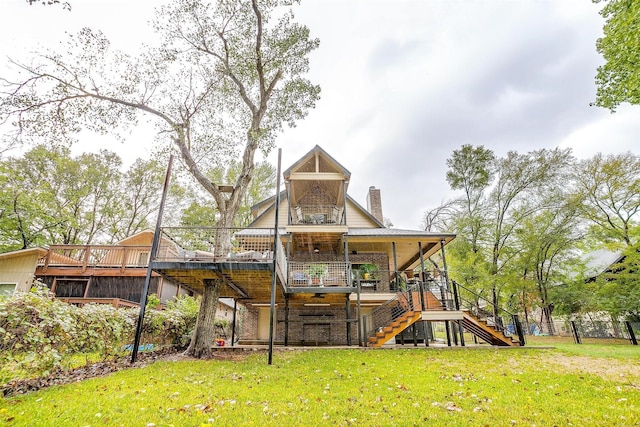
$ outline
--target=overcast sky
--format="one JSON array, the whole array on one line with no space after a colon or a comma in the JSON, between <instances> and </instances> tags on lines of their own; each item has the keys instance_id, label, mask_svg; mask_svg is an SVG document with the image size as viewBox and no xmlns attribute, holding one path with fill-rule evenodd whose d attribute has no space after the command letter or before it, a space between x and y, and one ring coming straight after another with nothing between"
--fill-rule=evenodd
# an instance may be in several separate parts
<instances>
[{"instance_id":1,"label":"overcast sky","mask_svg":"<svg viewBox=\"0 0 640 427\"><path fill-rule=\"evenodd\" d=\"M615 153L630 151L640 155L640 106L624 106L615 114L589 105L595 98L594 74L602 60L595 50L595 40L600 36L603 21L598 13L599 7L588 0L427 0L414 1L334 0L304 0L296 10L297 20L309 26L312 36L320 38L320 48L312 54L310 79L322 87L321 99L306 119L280 136L277 144L283 151L283 169L318 144L353 173L349 193L364 206L368 186L381 188L384 214L399 228L419 228L423 212L454 196L445 181L446 159L463 144L483 145L501 156L511 149L522 153L541 148L569 147L582 159L598 152ZM0 29L0 58L26 56L39 45L57 43L84 25L103 30L117 48L127 49L153 37L148 25L156 0L71 0L71 13L58 7L27 6L25 0L0 0L0 13L5 23ZM153 136L138 132L125 147L111 140L88 137L81 149L110 148L126 158L148 155ZM275 165L275 152L269 158Z\"/></svg>"}]
</instances>

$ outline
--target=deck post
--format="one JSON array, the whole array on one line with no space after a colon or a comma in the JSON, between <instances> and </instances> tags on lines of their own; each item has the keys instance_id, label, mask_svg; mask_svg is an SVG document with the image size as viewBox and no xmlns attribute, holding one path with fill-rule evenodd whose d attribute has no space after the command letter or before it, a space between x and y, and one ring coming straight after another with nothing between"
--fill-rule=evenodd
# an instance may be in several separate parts
<instances>
[{"instance_id":1,"label":"deck post","mask_svg":"<svg viewBox=\"0 0 640 427\"><path fill-rule=\"evenodd\" d=\"M274 330L275 304L276 290L276 273L277 255L276 257L279 241L279 227L278 220L279 216L280 194L281 161L282 149L279 147L278 152L277 177L275 203L275 214L274 237L274 242L273 251L274 257L273 264L271 290L270 307L270 326L269 335L268 358L268 364L272 366L273 352Z\"/></svg>"},{"instance_id":2,"label":"deck post","mask_svg":"<svg viewBox=\"0 0 640 427\"><path fill-rule=\"evenodd\" d=\"M346 323L347 345L351 347L351 337L350 306L350 302L348 294L347 293L346 300Z\"/></svg>"},{"instance_id":3,"label":"deck post","mask_svg":"<svg viewBox=\"0 0 640 427\"><path fill-rule=\"evenodd\" d=\"M419 287L421 298L422 311L425 311L426 307L424 296L425 290L425 284L424 280L425 278L424 259L422 246L421 242L418 242L419 256L420 264ZM429 347L429 338L427 332L427 321L421 321L423 329L424 339L425 343L425 347Z\"/></svg>"},{"instance_id":4,"label":"deck post","mask_svg":"<svg viewBox=\"0 0 640 427\"><path fill-rule=\"evenodd\" d=\"M233 347L235 342L236 324L237 316L236 317L237 311L237 301L234 297L233 315L232 322L231 344L232 348Z\"/></svg>"},{"instance_id":5,"label":"deck post","mask_svg":"<svg viewBox=\"0 0 640 427\"><path fill-rule=\"evenodd\" d=\"M398 268L397 263L396 244L395 242L396 241L392 242L392 250L394 266L394 280L396 289L395 290L397 293L400 289L399 282Z\"/></svg>"},{"instance_id":6,"label":"deck post","mask_svg":"<svg viewBox=\"0 0 640 427\"><path fill-rule=\"evenodd\" d=\"M132 351L131 363L135 363L137 356L142 331L148 292L152 274L152 262L156 255L158 248L160 239L162 218L168 192L174 155L170 155L167 169L164 184L156 225L151 247L149 260L146 273L144 285L140 301L140 309L136 329Z\"/></svg>"},{"instance_id":7,"label":"deck post","mask_svg":"<svg viewBox=\"0 0 640 427\"><path fill-rule=\"evenodd\" d=\"M577 326L575 321L570 321L570 323L574 340L576 344L581 344L581 340Z\"/></svg>"},{"instance_id":8,"label":"deck post","mask_svg":"<svg viewBox=\"0 0 640 427\"><path fill-rule=\"evenodd\" d=\"M287 293L285 296L285 310L284 331L284 346L286 347L288 346L289 330L289 315L290 311L289 302L289 297Z\"/></svg>"},{"instance_id":9,"label":"deck post","mask_svg":"<svg viewBox=\"0 0 640 427\"><path fill-rule=\"evenodd\" d=\"M637 346L638 345L638 341L637 340L630 321L625 321L625 324L630 338L629 338L632 344Z\"/></svg>"}]
</instances>

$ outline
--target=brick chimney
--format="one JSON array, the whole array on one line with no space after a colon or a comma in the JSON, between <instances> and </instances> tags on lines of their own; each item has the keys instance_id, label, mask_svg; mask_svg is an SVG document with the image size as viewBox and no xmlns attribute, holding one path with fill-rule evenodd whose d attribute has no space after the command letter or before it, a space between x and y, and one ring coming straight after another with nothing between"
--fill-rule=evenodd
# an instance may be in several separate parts
<instances>
[{"instance_id":1,"label":"brick chimney","mask_svg":"<svg viewBox=\"0 0 640 427\"><path fill-rule=\"evenodd\" d=\"M381 195L380 190L375 188L375 186L371 186L368 193L367 198L367 210L377 219L382 223L384 223L384 220L382 210Z\"/></svg>"}]
</instances>

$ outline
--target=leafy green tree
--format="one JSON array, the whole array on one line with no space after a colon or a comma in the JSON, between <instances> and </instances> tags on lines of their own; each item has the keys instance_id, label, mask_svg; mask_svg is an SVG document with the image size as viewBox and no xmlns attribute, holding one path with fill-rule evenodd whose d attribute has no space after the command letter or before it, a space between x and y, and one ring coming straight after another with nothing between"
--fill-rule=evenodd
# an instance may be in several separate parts
<instances>
[{"instance_id":1,"label":"leafy green tree","mask_svg":"<svg viewBox=\"0 0 640 427\"><path fill-rule=\"evenodd\" d=\"M623 316L634 322L640 321L640 244L636 244L625 249L622 260L618 263L613 265L610 270L599 276L592 286L596 299L596 304L599 309L608 312L615 319Z\"/></svg>"},{"instance_id":2,"label":"leafy green tree","mask_svg":"<svg viewBox=\"0 0 640 427\"><path fill-rule=\"evenodd\" d=\"M269 151L274 145L275 137L285 123L291 126L304 117L319 97L319 88L303 77L309 68L308 54L319 45L318 40L309 38L309 29L294 22L291 9L283 10L279 6L290 6L290 2L283 0L258 1L220 0L213 5L201 0L178 0L159 9L154 26L163 44L158 49L151 48L136 58L120 53L111 53L107 39L100 33L86 29L71 39L67 54L49 52L28 63L12 62L24 74L17 81L6 79L3 97L0 103L0 122L12 117L17 124L18 136L46 137L50 140L66 138L83 127L103 134L124 126L135 126L142 115L152 118L159 128L160 143L168 143L178 152L187 170L214 200L219 213L220 232L216 240L221 253L230 245L230 237L224 228L233 225L254 172L257 150ZM205 283L201 311L193 341L187 353L197 356L209 356L213 337L213 320L221 281L212 280ZM241 159L241 170L229 193L221 192L219 183L211 182L205 172L232 159Z\"/></svg>"},{"instance_id":3,"label":"leafy green tree","mask_svg":"<svg viewBox=\"0 0 640 427\"><path fill-rule=\"evenodd\" d=\"M574 178L576 182L577 191L584 200L582 208L582 215L592 224L591 231L601 242L626 246L631 246L637 242L637 235L633 236L633 229L638 223L638 217L640 210L640 157L628 152L619 154L605 156L599 153L590 159L580 162L575 170Z\"/></svg>"},{"instance_id":4,"label":"leafy green tree","mask_svg":"<svg viewBox=\"0 0 640 427\"><path fill-rule=\"evenodd\" d=\"M470 249L476 254L479 250L480 240L482 236L485 214L483 204L485 193L491 184L495 173L496 158L493 152L481 146L475 147L468 145L463 145L460 149L454 151L451 158L447 159L448 170L446 174L447 181L453 190L463 190L464 194L459 201L464 212L457 220L458 230L463 231L463 235L470 240Z\"/></svg>"},{"instance_id":5,"label":"leafy green tree","mask_svg":"<svg viewBox=\"0 0 640 427\"><path fill-rule=\"evenodd\" d=\"M597 91L595 105L614 111L621 103L640 104L640 2L633 0L594 0L595 3L606 3L600 13L606 21L603 28L604 36L597 41L596 46L597 50L604 58L605 64L598 67L596 78Z\"/></svg>"}]
</instances>

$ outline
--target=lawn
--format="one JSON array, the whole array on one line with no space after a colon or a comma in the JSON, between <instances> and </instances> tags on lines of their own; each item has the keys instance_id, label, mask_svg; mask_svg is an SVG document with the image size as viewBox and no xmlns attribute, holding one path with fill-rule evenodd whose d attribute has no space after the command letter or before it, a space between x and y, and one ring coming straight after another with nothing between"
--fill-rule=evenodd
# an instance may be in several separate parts
<instances>
[{"instance_id":1,"label":"lawn","mask_svg":"<svg viewBox=\"0 0 640 427\"><path fill-rule=\"evenodd\" d=\"M10 426L111 426L304 425L342 425L383 426L387 425L560 426L617 426L640 425L640 348L627 345L613 345L557 343L556 349L436 348L362 350L322 349L275 352L273 366L266 365L266 353L255 353L237 360L166 360L138 369L127 369L108 376L0 400L0 422Z\"/></svg>"}]
</instances>

